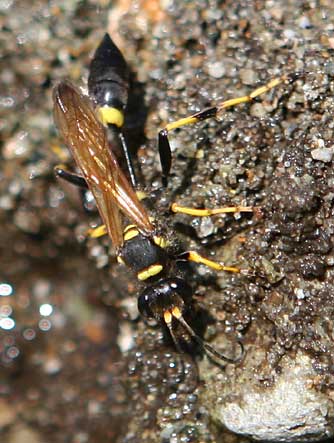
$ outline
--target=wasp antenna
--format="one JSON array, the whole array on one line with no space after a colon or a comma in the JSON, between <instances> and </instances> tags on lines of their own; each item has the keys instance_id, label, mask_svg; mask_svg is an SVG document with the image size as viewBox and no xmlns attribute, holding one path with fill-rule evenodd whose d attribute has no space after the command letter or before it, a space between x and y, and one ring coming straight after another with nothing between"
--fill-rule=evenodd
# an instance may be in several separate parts
<instances>
[{"instance_id":1,"label":"wasp antenna","mask_svg":"<svg viewBox=\"0 0 334 443\"><path fill-rule=\"evenodd\" d=\"M181 347L177 338L173 330L172 325L170 322L167 326L169 330L170 334L172 338L177 351L181 354L185 353L184 352Z\"/></svg>"},{"instance_id":2,"label":"wasp antenna","mask_svg":"<svg viewBox=\"0 0 334 443\"><path fill-rule=\"evenodd\" d=\"M204 341L202 341L203 348L204 348L207 354L211 358L213 357L220 360L225 361L229 363L235 364L242 360L244 358L245 352L243 344L239 341L238 342L239 345L241 349L240 355L238 357L234 358L230 358L225 356L225 355L218 351L213 347L211 345Z\"/></svg>"},{"instance_id":3,"label":"wasp antenna","mask_svg":"<svg viewBox=\"0 0 334 443\"><path fill-rule=\"evenodd\" d=\"M174 316L184 327L190 335L190 336L194 338L206 353L209 357L213 358L230 363L235 363L239 362L243 358L245 353L243 344L239 341L238 343L241 348L241 354L236 358L230 358L218 351L212 346L198 336L190 326L178 311Z\"/></svg>"}]
</instances>

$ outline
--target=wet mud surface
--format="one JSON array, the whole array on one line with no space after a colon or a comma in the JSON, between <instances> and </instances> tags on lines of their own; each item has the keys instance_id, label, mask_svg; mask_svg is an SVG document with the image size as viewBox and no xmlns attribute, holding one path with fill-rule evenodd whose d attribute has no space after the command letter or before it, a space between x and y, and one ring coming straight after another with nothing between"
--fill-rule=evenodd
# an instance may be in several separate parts
<instances>
[{"instance_id":1,"label":"wet mud surface","mask_svg":"<svg viewBox=\"0 0 334 443\"><path fill-rule=\"evenodd\" d=\"M260 439L269 436L242 424L234 422L226 405L245 401L244 393L253 389L261 395L275 389L279 376L298 364L312 395L323 400L325 422L314 422L307 430L314 440L333 434L333 285L334 120L333 88L334 8L331 2L253 1L141 2L96 2L34 2L30 9L22 0L0 3L2 60L0 73L1 137L0 196L0 441L11 443L158 442L246 442L250 436ZM194 352L179 355L165 331L142 322L136 310L137 282L116 261L114 251L107 238L87 240L87 229L100 222L92 201L71 186L55 180L52 168L60 162L74 166L57 135L52 116L52 86L66 77L79 86L85 86L91 55L106 30L121 48L136 78L126 124L143 185L152 193L153 207L169 230L174 229L186 249L196 249L211 258L249 270L247 275L218 274L201 266L194 266L190 276L196 292L192 323L213 344L227 353L236 352L236 341L241 339L247 352L242 362L222 369ZM282 84L252 103L227 110L218 120L211 120L170 133L174 161L168 186L162 194L156 134L166 123L226 99L248 93L278 75L299 72L296 82ZM170 201L197 207L248 205L260 208L252 214L218 216L202 219L168 213ZM274 435L295 441L281 429ZM223 429L225 425L245 436L238 436Z\"/></svg>"}]
</instances>

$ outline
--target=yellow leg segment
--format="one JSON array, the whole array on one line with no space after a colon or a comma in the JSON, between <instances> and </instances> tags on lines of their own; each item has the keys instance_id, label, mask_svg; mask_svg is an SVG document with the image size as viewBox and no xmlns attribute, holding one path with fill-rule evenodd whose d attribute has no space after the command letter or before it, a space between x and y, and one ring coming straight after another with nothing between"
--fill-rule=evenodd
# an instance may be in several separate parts
<instances>
[{"instance_id":1,"label":"yellow leg segment","mask_svg":"<svg viewBox=\"0 0 334 443\"><path fill-rule=\"evenodd\" d=\"M208 209L210 208L197 209L188 207L184 207L177 204L176 202L171 205L171 211L175 213L181 213L193 216L204 217L209 216L226 213L252 212L254 211L253 207L241 206L228 207L220 208Z\"/></svg>"},{"instance_id":2,"label":"yellow leg segment","mask_svg":"<svg viewBox=\"0 0 334 443\"><path fill-rule=\"evenodd\" d=\"M187 254L187 260L191 261L196 263L203 264L217 271L225 271L229 272L240 273L240 269L236 267L225 266L225 265L216 262L206 258L202 256L198 253L195 251L188 251Z\"/></svg>"},{"instance_id":3,"label":"yellow leg segment","mask_svg":"<svg viewBox=\"0 0 334 443\"><path fill-rule=\"evenodd\" d=\"M163 131L169 132L169 131L207 119L212 117L216 117L219 112L227 108L235 106L241 104L250 102L259 96L270 91L272 89L284 82L288 81L292 81L296 78L298 78L297 74L293 75L289 74L271 80L266 84L257 88L252 92L249 95L245 95L240 97L229 99L220 103L214 107L207 108L192 115L175 121L167 124Z\"/></svg>"},{"instance_id":4,"label":"yellow leg segment","mask_svg":"<svg viewBox=\"0 0 334 443\"><path fill-rule=\"evenodd\" d=\"M52 146L51 144L51 149L54 153L60 160L60 161L65 163L68 162L69 158L69 154L67 151L57 144L53 144Z\"/></svg>"},{"instance_id":5,"label":"yellow leg segment","mask_svg":"<svg viewBox=\"0 0 334 443\"><path fill-rule=\"evenodd\" d=\"M177 120L166 125L165 129L168 131L172 130L188 125L195 123L198 121L198 118L193 116L188 116L190 117L187 117Z\"/></svg>"},{"instance_id":6,"label":"yellow leg segment","mask_svg":"<svg viewBox=\"0 0 334 443\"><path fill-rule=\"evenodd\" d=\"M87 231L87 235L92 238L98 238L107 234L107 230L105 225L101 225L95 228L90 229Z\"/></svg>"},{"instance_id":7,"label":"yellow leg segment","mask_svg":"<svg viewBox=\"0 0 334 443\"><path fill-rule=\"evenodd\" d=\"M280 84L290 79L288 75L283 76L278 78L273 79L266 84L256 89L248 95L245 95L240 97L234 98L221 102L217 107L217 113L227 108L254 100L257 97L263 94L268 92Z\"/></svg>"},{"instance_id":8,"label":"yellow leg segment","mask_svg":"<svg viewBox=\"0 0 334 443\"><path fill-rule=\"evenodd\" d=\"M269 91L284 82L291 83L300 77L299 73L291 73L271 80L266 84L255 89L250 94L235 98L229 99L219 103L215 106L209 107L187 117L177 120L166 125L166 127L159 132L159 140L158 142L160 158L162 168L163 182L165 187L167 184L167 178L170 171L172 159L171 150L168 139L168 135L169 131L204 120L217 117L223 110L241 104L250 102L259 96Z\"/></svg>"}]
</instances>

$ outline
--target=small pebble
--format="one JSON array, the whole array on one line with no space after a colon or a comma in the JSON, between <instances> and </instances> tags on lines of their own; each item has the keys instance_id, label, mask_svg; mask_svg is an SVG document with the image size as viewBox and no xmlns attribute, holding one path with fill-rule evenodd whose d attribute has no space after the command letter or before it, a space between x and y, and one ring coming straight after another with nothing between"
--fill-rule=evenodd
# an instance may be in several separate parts
<instances>
[{"instance_id":1,"label":"small pebble","mask_svg":"<svg viewBox=\"0 0 334 443\"><path fill-rule=\"evenodd\" d=\"M257 118L264 118L266 115L267 114L265 106L261 103L255 103L251 106L250 111L250 115Z\"/></svg>"},{"instance_id":2,"label":"small pebble","mask_svg":"<svg viewBox=\"0 0 334 443\"><path fill-rule=\"evenodd\" d=\"M311 151L311 155L314 160L317 160L327 163L331 161L333 156L333 148L319 148Z\"/></svg>"},{"instance_id":3,"label":"small pebble","mask_svg":"<svg viewBox=\"0 0 334 443\"><path fill-rule=\"evenodd\" d=\"M304 29L308 29L312 27L311 23L308 17L307 16L303 16L298 20L298 24L300 28Z\"/></svg>"},{"instance_id":4,"label":"small pebble","mask_svg":"<svg viewBox=\"0 0 334 443\"><path fill-rule=\"evenodd\" d=\"M283 31L283 36L288 40L292 40L296 39L296 35L295 31L294 31L291 29L287 29Z\"/></svg>"},{"instance_id":5,"label":"small pebble","mask_svg":"<svg viewBox=\"0 0 334 443\"><path fill-rule=\"evenodd\" d=\"M208 236L213 234L215 228L214 223L213 223L211 218L209 217L203 217L200 221L197 231L199 238L203 238L208 237Z\"/></svg>"},{"instance_id":6,"label":"small pebble","mask_svg":"<svg viewBox=\"0 0 334 443\"><path fill-rule=\"evenodd\" d=\"M218 79L223 77L225 74L225 68L222 62L214 62L214 63L210 63L208 66L208 72L211 77L216 78Z\"/></svg>"},{"instance_id":7,"label":"small pebble","mask_svg":"<svg viewBox=\"0 0 334 443\"><path fill-rule=\"evenodd\" d=\"M31 152L31 148L30 143L28 139L28 133L25 131L20 131L17 133L4 144L3 154L4 158L8 160L16 158L27 158Z\"/></svg>"},{"instance_id":8,"label":"small pebble","mask_svg":"<svg viewBox=\"0 0 334 443\"><path fill-rule=\"evenodd\" d=\"M13 423L16 417L16 411L13 405L12 405L4 400L0 400L0 429Z\"/></svg>"},{"instance_id":9,"label":"small pebble","mask_svg":"<svg viewBox=\"0 0 334 443\"><path fill-rule=\"evenodd\" d=\"M40 228L41 221L36 214L31 211L19 209L15 214L13 219L16 226L23 231L29 233L36 234L39 232Z\"/></svg>"},{"instance_id":10,"label":"small pebble","mask_svg":"<svg viewBox=\"0 0 334 443\"><path fill-rule=\"evenodd\" d=\"M50 375L54 375L60 372L63 366L61 360L55 357L49 357L51 358L47 358L43 365L44 372Z\"/></svg>"},{"instance_id":11,"label":"small pebble","mask_svg":"<svg viewBox=\"0 0 334 443\"><path fill-rule=\"evenodd\" d=\"M240 72L240 78L243 84L247 85L251 85L251 86L255 85L258 81L258 77L257 72L251 69L241 69Z\"/></svg>"},{"instance_id":12,"label":"small pebble","mask_svg":"<svg viewBox=\"0 0 334 443\"><path fill-rule=\"evenodd\" d=\"M297 298L298 299L300 300L305 298L305 293L303 289L299 288L298 287L295 291L295 294Z\"/></svg>"},{"instance_id":13,"label":"small pebble","mask_svg":"<svg viewBox=\"0 0 334 443\"><path fill-rule=\"evenodd\" d=\"M17 425L10 429L10 434L9 432L7 443L40 443L43 441L42 436L40 436L38 432L31 427L30 427L26 425Z\"/></svg>"}]
</instances>

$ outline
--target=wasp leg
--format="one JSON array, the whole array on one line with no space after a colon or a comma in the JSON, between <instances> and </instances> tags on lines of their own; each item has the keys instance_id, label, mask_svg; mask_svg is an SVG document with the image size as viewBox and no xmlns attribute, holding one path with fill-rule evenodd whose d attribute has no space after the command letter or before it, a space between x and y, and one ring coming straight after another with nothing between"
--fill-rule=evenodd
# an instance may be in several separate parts
<instances>
[{"instance_id":1,"label":"wasp leg","mask_svg":"<svg viewBox=\"0 0 334 443\"><path fill-rule=\"evenodd\" d=\"M103 236L107 234L108 233L107 230L106 226L104 224L94 228L90 229L87 231L87 235L92 238L98 238ZM143 199L147 198L147 194L144 192L140 190L136 190L136 194L139 200L143 200Z\"/></svg>"},{"instance_id":2,"label":"wasp leg","mask_svg":"<svg viewBox=\"0 0 334 443\"><path fill-rule=\"evenodd\" d=\"M191 261L199 264L203 264L217 271L224 271L236 273L243 273L244 271L237 267L226 266L222 264L209 259L204 257L197 252L195 251L187 251L178 255L176 258L177 261Z\"/></svg>"},{"instance_id":3,"label":"wasp leg","mask_svg":"<svg viewBox=\"0 0 334 443\"><path fill-rule=\"evenodd\" d=\"M103 236L107 234L108 233L107 230L106 226L104 224L94 228L90 229L87 231L87 235L92 238L98 238Z\"/></svg>"},{"instance_id":4,"label":"wasp leg","mask_svg":"<svg viewBox=\"0 0 334 443\"><path fill-rule=\"evenodd\" d=\"M171 211L175 213L181 213L193 216L204 217L209 216L226 213L252 212L254 211L254 207L240 206L226 207L210 209L211 208L195 209L197 208L185 207L181 206L174 202L171 206Z\"/></svg>"},{"instance_id":5,"label":"wasp leg","mask_svg":"<svg viewBox=\"0 0 334 443\"><path fill-rule=\"evenodd\" d=\"M223 101L213 107L209 107L190 116L177 120L166 125L166 127L159 132L158 145L162 171L162 178L164 186L166 185L171 166L171 151L168 136L168 132L175 129L211 118L216 118L220 112L228 108L241 104L250 102L259 96L269 91L284 82L291 83L295 81L300 77L300 73L291 73L271 80L266 84L257 88L247 95Z\"/></svg>"},{"instance_id":6,"label":"wasp leg","mask_svg":"<svg viewBox=\"0 0 334 443\"><path fill-rule=\"evenodd\" d=\"M67 170L61 165L57 165L54 169L55 175L60 178L65 180L70 183L76 186L86 189L88 189L88 186L86 181L81 175L77 174L74 173Z\"/></svg>"},{"instance_id":7,"label":"wasp leg","mask_svg":"<svg viewBox=\"0 0 334 443\"><path fill-rule=\"evenodd\" d=\"M273 79L264 85L259 87L252 91L249 95L245 95L240 97L230 99L222 102L217 105L217 114L225 109L239 104L251 102L252 101L259 96L270 91L272 89L281 84L285 82L289 84L295 81L300 77L300 73L289 73L291 74L284 75L280 77Z\"/></svg>"},{"instance_id":8,"label":"wasp leg","mask_svg":"<svg viewBox=\"0 0 334 443\"><path fill-rule=\"evenodd\" d=\"M62 165L58 165L54 168L55 176L59 177L76 186L86 189L88 189L87 183L83 177L77 174L71 172L64 169ZM87 230L87 234L93 238L97 238L107 234L107 230L105 225L101 225L96 228Z\"/></svg>"},{"instance_id":9,"label":"wasp leg","mask_svg":"<svg viewBox=\"0 0 334 443\"><path fill-rule=\"evenodd\" d=\"M87 183L83 177L77 174L70 172L65 169L60 165L57 165L54 169L56 176L61 178L74 185L85 189L89 189ZM96 228L87 230L87 234L93 238L97 238L107 234L107 230L105 225L101 225Z\"/></svg>"},{"instance_id":10,"label":"wasp leg","mask_svg":"<svg viewBox=\"0 0 334 443\"><path fill-rule=\"evenodd\" d=\"M68 156L65 149L58 145L58 144L55 144L51 145L51 148L54 153L59 159L62 162L66 163L68 160Z\"/></svg>"},{"instance_id":11,"label":"wasp leg","mask_svg":"<svg viewBox=\"0 0 334 443\"><path fill-rule=\"evenodd\" d=\"M181 127L199 122L199 121L214 117L216 117L217 113L217 107L211 107L185 118L172 122L159 132L158 141L158 146L162 171L162 181L164 186L166 186L168 177L171 167L172 156L171 155L171 150L168 138L168 132Z\"/></svg>"}]
</instances>

